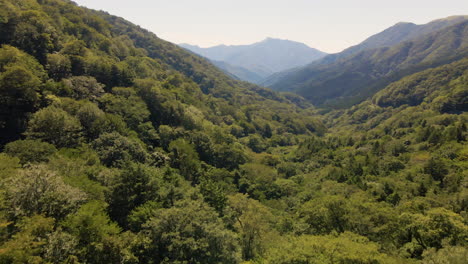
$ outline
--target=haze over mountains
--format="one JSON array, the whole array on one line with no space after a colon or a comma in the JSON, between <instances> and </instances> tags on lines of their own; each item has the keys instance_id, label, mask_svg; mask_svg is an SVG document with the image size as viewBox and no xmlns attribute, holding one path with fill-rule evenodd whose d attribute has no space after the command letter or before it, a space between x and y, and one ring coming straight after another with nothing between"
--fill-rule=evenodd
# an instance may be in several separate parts
<instances>
[{"instance_id":1,"label":"haze over mountains","mask_svg":"<svg viewBox=\"0 0 468 264\"><path fill-rule=\"evenodd\" d=\"M295 92L308 99L313 103L318 105L329 104L336 106L351 105L371 95L392 81L396 80L403 75L430 67L449 62L466 55L468 51L467 31L468 16L455 16L436 20L424 25L417 25L410 23L399 23L382 32L370 37L358 45L349 48L339 53L329 55L304 67L275 74L269 77L262 84L275 90Z\"/></svg>"},{"instance_id":2,"label":"haze over mountains","mask_svg":"<svg viewBox=\"0 0 468 264\"><path fill-rule=\"evenodd\" d=\"M302 43L280 39L268 38L260 42L249 45L234 45L232 46L220 45L208 48L203 48L188 44L180 44L180 46L209 59L218 67L242 80L258 83L262 81L267 77L274 73L306 65L325 56L326 53L310 47Z\"/></svg>"}]
</instances>

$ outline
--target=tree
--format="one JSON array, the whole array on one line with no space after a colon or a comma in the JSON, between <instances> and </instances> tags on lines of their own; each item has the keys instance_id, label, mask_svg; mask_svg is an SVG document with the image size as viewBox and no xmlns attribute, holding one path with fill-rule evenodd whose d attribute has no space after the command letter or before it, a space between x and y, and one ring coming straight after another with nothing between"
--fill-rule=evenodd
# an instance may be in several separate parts
<instances>
[{"instance_id":1,"label":"tree","mask_svg":"<svg viewBox=\"0 0 468 264\"><path fill-rule=\"evenodd\" d=\"M133 209L144 204L149 201L156 200L160 197L158 192L161 187L160 179L161 175L159 170L150 167L142 164L128 163L120 174L111 188L109 211L111 218L117 221L121 226L126 227L127 225L127 217Z\"/></svg>"},{"instance_id":2,"label":"tree","mask_svg":"<svg viewBox=\"0 0 468 264\"><path fill-rule=\"evenodd\" d=\"M468 248L461 246L447 246L438 250L434 248L427 250L423 253L423 258L422 263L425 264L464 264L468 258Z\"/></svg>"},{"instance_id":3,"label":"tree","mask_svg":"<svg viewBox=\"0 0 468 264\"><path fill-rule=\"evenodd\" d=\"M98 83L94 77L84 76L74 76L67 79L64 79L63 82L70 92L69 96L73 98L78 100L83 99L87 99L92 101L96 101L98 97L102 96L104 93L104 85Z\"/></svg>"},{"instance_id":4,"label":"tree","mask_svg":"<svg viewBox=\"0 0 468 264\"><path fill-rule=\"evenodd\" d=\"M316 236L304 235L297 237L291 237L278 243L267 252L266 257L266 263L284 264L303 263L358 263L362 264L385 263L404 263L403 259L395 259L389 256L379 252L379 247L376 243L370 242L367 238L348 232L335 236L331 235L325 236Z\"/></svg>"},{"instance_id":5,"label":"tree","mask_svg":"<svg viewBox=\"0 0 468 264\"><path fill-rule=\"evenodd\" d=\"M5 72L0 73L0 132L2 135L2 139L0 140L0 144L18 138L18 134L24 132L27 115L38 107L40 99L39 93L41 85L41 80L29 69L22 66L14 65L6 68Z\"/></svg>"},{"instance_id":6,"label":"tree","mask_svg":"<svg viewBox=\"0 0 468 264\"><path fill-rule=\"evenodd\" d=\"M268 146L267 145L265 141L258 135L254 134L254 135L249 136L248 147L250 147L253 151L258 153L263 152L266 150Z\"/></svg>"},{"instance_id":7,"label":"tree","mask_svg":"<svg viewBox=\"0 0 468 264\"><path fill-rule=\"evenodd\" d=\"M250 163L246 163L240 167L240 171L241 177L238 182L239 187L239 191L243 193L248 193L251 197L259 200L279 198L280 193L278 187L274 183L277 177L277 172L272 168L268 166L262 164Z\"/></svg>"},{"instance_id":8,"label":"tree","mask_svg":"<svg viewBox=\"0 0 468 264\"><path fill-rule=\"evenodd\" d=\"M420 257L424 250L431 248L442 249L444 242L448 245L465 245L468 234L468 227L463 221L463 217L453 212L443 208L434 208L429 210L425 214L415 213L404 213L400 215L398 222L399 226L398 241L410 253L412 257Z\"/></svg>"},{"instance_id":9,"label":"tree","mask_svg":"<svg viewBox=\"0 0 468 264\"><path fill-rule=\"evenodd\" d=\"M421 182L417 190L417 192L419 196L424 196L422 197L426 196L426 194L428 190L426 186L425 186L423 182Z\"/></svg>"},{"instance_id":10,"label":"tree","mask_svg":"<svg viewBox=\"0 0 468 264\"><path fill-rule=\"evenodd\" d=\"M299 212L302 219L309 227L308 234L327 234L334 230L337 232L341 233L348 229L349 225L349 215L348 202L343 198L339 196L327 196L329 197L318 198L303 204Z\"/></svg>"},{"instance_id":11,"label":"tree","mask_svg":"<svg viewBox=\"0 0 468 264\"><path fill-rule=\"evenodd\" d=\"M48 18L41 13L35 10L27 10L29 11L22 12L20 16L15 19L15 28L11 38L11 44L20 48L37 58L42 63L46 63L47 54L57 49L59 43L57 31L48 20Z\"/></svg>"},{"instance_id":12,"label":"tree","mask_svg":"<svg viewBox=\"0 0 468 264\"><path fill-rule=\"evenodd\" d=\"M77 111L76 115L84 129L84 133L87 138L91 139L95 139L99 137L103 133L107 131L112 129L112 127L109 128L108 123L109 123L104 112L94 103L89 102L82 105Z\"/></svg>"},{"instance_id":13,"label":"tree","mask_svg":"<svg viewBox=\"0 0 468 264\"><path fill-rule=\"evenodd\" d=\"M246 260L250 260L262 256L265 250L265 245L269 238L272 232L270 228L273 221L273 216L269 210L257 201L249 198L245 195L240 194L236 194L228 197L228 206L225 211L225 216L229 221L229 223L232 227L240 236L240 243L242 251L242 257Z\"/></svg>"},{"instance_id":14,"label":"tree","mask_svg":"<svg viewBox=\"0 0 468 264\"><path fill-rule=\"evenodd\" d=\"M171 153L171 160L172 166L180 170L180 174L193 183L197 183L200 171L200 163L199 159L198 154L195 150L194 146L189 143L183 139L178 139L171 142L169 146L169 150Z\"/></svg>"},{"instance_id":15,"label":"tree","mask_svg":"<svg viewBox=\"0 0 468 264\"><path fill-rule=\"evenodd\" d=\"M49 218L39 215L33 215L30 217L26 217L17 223L15 227L17 230L16 234L10 240L5 243L0 245L0 263L44 263L42 256L44 246L46 246L48 236L53 230L55 222L54 218Z\"/></svg>"},{"instance_id":16,"label":"tree","mask_svg":"<svg viewBox=\"0 0 468 264\"><path fill-rule=\"evenodd\" d=\"M47 235L47 243L44 247L43 252L44 259L49 262L54 264L69 263L73 263L77 258L76 254L78 253L78 241L76 237L64 231L59 227L56 231L52 232Z\"/></svg>"},{"instance_id":17,"label":"tree","mask_svg":"<svg viewBox=\"0 0 468 264\"><path fill-rule=\"evenodd\" d=\"M45 142L41 142L40 140L20 140L11 142L6 145L4 152L12 156L20 158L22 164L31 162L31 163L48 161L49 156L55 153L57 150L54 146L50 144Z\"/></svg>"},{"instance_id":18,"label":"tree","mask_svg":"<svg viewBox=\"0 0 468 264\"><path fill-rule=\"evenodd\" d=\"M2 180L2 181L8 177L11 177L12 175L16 175L16 171L20 168L20 161L18 158L14 157L10 157L10 156L3 153L0 153L0 180ZM0 187L2 187L2 184L0 184Z\"/></svg>"},{"instance_id":19,"label":"tree","mask_svg":"<svg viewBox=\"0 0 468 264\"><path fill-rule=\"evenodd\" d=\"M138 95L137 97L136 91L131 88L124 88L116 87L112 89L112 94L107 94L100 98L100 104L104 110L108 113L116 114L122 116L130 128L136 130L140 124L144 123L149 121L150 113L146 104Z\"/></svg>"},{"instance_id":20,"label":"tree","mask_svg":"<svg viewBox=\"0 0 468 264\"><path fill-rule=\"evenodd\" d=\"M201 180L199 185L201 194L204 196L204 201L215 209L218 213L218 214L222 215L227 203L227 198L226 193L223 187L220 182L213 181L212 179L205 178Z\"/></svg>"},{"instance_id":21,"label":"tree","mask_svg":"<svg viewBox=\"0 0 468 264\"><path fill-rule=\"evenodd\" d=\"M443 185L443 181L445 177L448 173L448 169L447 169L445 164L442 160L438 159L431 158L425 165L424 168L424 173L431 175L431 176L434 180L442 182L441 183L441 185Z\"/></svg>"},{"instance_id":22,"label":"tree","mask_svg":"<svg viewBox=\"0 0 468 264\"><path fill-rule=\"evenodd\" d=\"M78 242L79 254L78 254L80 261L87 263L99 264L100 263L126 263L121 255L125 251L129 252L130 250L125 243L122 246L122 242L128 234L121 234L120 229L117 224L111 221L105 210L106 205L99 201L90 201L82 206L76 213L68 216L63 223L65 230L69 232L77 238ZM133 258L133 255L127 253L129 258ZM117 238L121 236L121 241Z\"/></svg>"},{"instance_id":23,"label":"tree","mask_svg":"<svg viewBox=\"0 0 468 264\"><path fill-rule=\"evenodd\" d=\"M114 132L112 133L104 133L94 142L94 146L101 160L105 165L110 166L120 166L124 165L128 161L141 162L143 163L147 161L148 155L146 151L141 143L137 141L123 136L118 133Z\"/></svg>"},{"instance_id":24,"label":"tree","mask_svg":"<svg viewBox=\"0 0 468 264\"><path fill-rule=\"evenodd\" d=\"M75 147L81 140L81 135L82 127L79 121L75 117L70 115L65 111L54 106L50 106L40 110L34 114L28 124L28 128L25 134L28 138L35 139L39 139L52 144L58 147Z\"/></svg>"},{"instance_id":25,"label":"tree","mask_svg":"<svg viewBox=\"0 0 468 264\"><path fill-rule=\"evenodd\" d=\"M143 232L148 242L145 246L145 250L140 258L140 262L145 263L192 263L196 264L209 263L240 263L240 250L234 233L226 229L214 210L199 200L194 201L181 201L171 208L158 210L155 217L151 218L144 226Z\"/></svg>"},{"instance_id":26,"label":"tree","mask_svg":"<svg viewBox=\"0 0 468 264\"><path fill-rule=\"evenodd\" d=\"M15 66L6 67L6 69L0 76L0 90L2 97L2 103L3 103L11 107L23 108L24 112L32 111L39 101L39 89L42 81L28 69L22 66Z\"/></svg>"},{"instance_id":27,"label":"tree","mask_svg":"<svg viewBox=\"0 0 468 264\"><path fill-rule=\"evenodd\" d=\"M72 67L70 59L66 56L62 54L58 53L53 53L55 54L48 54L47 57L47 64L46 68L49 75L53 80L58 81L59 81L70 76L71 74Z\"/></svg>"},{"instance_id":28,"label":"tree","mask_svg":"<svg viewBox=\"0 0 468 264\"><path fill-rule=\"evenodd\" d=\"M68 214L77 209L77 207L85 201L86 196L83 192L64 183L61 177L55 173L49 170L44 165L40 165L19 171L15 177L10 177L6 184L6 199L11 217L15 218L23 216L31 216L35 214L44 214L49 217L53 217L57 219L62 219Z\"/></svg>"}]
</instances>

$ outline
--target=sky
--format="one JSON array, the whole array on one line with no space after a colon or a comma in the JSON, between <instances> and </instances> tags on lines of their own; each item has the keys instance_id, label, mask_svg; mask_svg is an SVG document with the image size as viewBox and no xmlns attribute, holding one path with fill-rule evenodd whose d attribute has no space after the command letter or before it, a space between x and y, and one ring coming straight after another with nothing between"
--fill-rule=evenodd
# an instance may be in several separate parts
<instances>
[{"instance_id":1,"label":"sky","mask_svg":"<svg viewBox=\"0 0 468 264\"><path fill-rule=\"evenodd\" d=\"M124 18L153 32L161 38L176 43L187 43L207 47L221 44L230 45L251 44L269 37L292 40L304 43L311 47L330 53L338 52L348 47L359 43L368 37L381 31L399 22L412 22L418 24L423 24L435 19L456 15L468 15L468 0L129 0L73 0L78 4L94 9L102 10Z\"/></svg>"}]
</instances>

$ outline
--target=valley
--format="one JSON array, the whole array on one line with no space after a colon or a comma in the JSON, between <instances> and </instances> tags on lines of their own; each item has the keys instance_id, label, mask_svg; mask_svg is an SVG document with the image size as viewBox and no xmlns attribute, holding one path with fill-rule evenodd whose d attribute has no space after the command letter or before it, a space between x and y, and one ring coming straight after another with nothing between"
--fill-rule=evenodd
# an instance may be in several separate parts
<instances>
[{"instance_id":1,"label":"valley","mask_svg":"<svg viewBox=\"0 0 468 264\"><path fill-rule=\"evenodd\" d=\"M338 54L327 54L297 42L269 38L253 45L201 47L174 44L123 18L81 6L69 0L0 0L0 263L92 263L151 264L186 263L261 264L338 263L383 264L390 263L455 264L467 262L468 248L468 16L456 16L435 20L426 24L399 23Z\"/></svg>"}]
</instances>

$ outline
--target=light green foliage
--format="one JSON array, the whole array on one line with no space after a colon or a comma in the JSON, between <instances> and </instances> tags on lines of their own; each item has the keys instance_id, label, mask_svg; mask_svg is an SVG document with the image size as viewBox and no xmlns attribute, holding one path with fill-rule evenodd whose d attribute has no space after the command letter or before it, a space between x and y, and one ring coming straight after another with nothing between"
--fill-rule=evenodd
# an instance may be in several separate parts
<instances>
[{"instance_id":1,"label":"light green foliage","mask_svg":"<svg viewBox=\"0 0 468 264\"><path fill-rule=\"evenodd\" d=\"M432 249L428 250L424 255L424 259L423 259L422 263L427 264L461 264L465 263L468 258L468 249L465 247L457 247L447 246L440 250Z\"/></svg>"},{"instance_id":2,"label":"light green foliage","mask_svg":"<svg viewBox=\"0 0 468 264\"><path fill-rule=\"evenodd\" d=\"M47 235L47 244L45 245L43 250L44 254L44 259L52 263L64 263L69 262L76 261L76 257L78 241L74 236L59 229Z\"/></svg>"},{"instance_id":3,"label":"light green foliage","mask_svg":"<svg viewBox=\"0 0 468 264\"><path fill-rule=\"evenodd\" d=\"M23 263L44 263L41 255L43 248L47 243L47 237L53 230L54 222L55 222L53 218L49 218L39 215L32 215L34 216L24 218L19 222L17 223L16 227L18 231L9 241L0 246L0 263L7 263L18 264Z\"/></svg>"},{"instance_id":4,"label":"light green foliage","mask_svg":"<svg viewBox=\"0 0 468 264\"><path fill-rule=\"evenodd\" d=\"M195 263L240 263L240 250L234 233L226 229L214 210L202 202L198 201L183 201L174 207L167 209L161 209L156 212L156 216L150 219L144 226L144 233L148 240L142 261L148 263L182 263L186 262Z\"/></svg>"},{"instance_id":5,"label":"light green foliage","mask_svg":"<svg viewBox=\"0 0 468 264\"><path fill-rule=\"evenodd\" d=\"M19 159L15 157L11 157L1 152L0 157L0 179L5 179L14 175L15 175L16 171L16 170L20 168L20 161Z\"/></svg>"},{"instance_id":6,"label":"light green foliage","mask_svg":"<svg viewBox=\"0 0 468 264\"><path fill-rule=\"evenodd\" d=\"M63 55L58 53L53 53L55 54L48 54L47 57L47 64L46 68L49 75L52 78L56 81L60 81L62 78L66 78L70 76L72 68L71 61L69 58Z\"/></svg>"},{"instance_id":7,"label":"light green foliage","mask_svg":"<svg viewBox=\"0 0 468 264\"><path fill-rule=\"evenodd\" d=\"M125 161L134 160L140 162L145 162L147 159L147 154L140 142L131 139L123 136L115 132L111 133L106 133L101 135L94 143L97 152L102 162L107 165L112 166L121 166Z\"/></svg>"},{"instance_id":8,"label":"light green foliage","mask_svg":"<svg viewBox=\"0 0 468 264\"><path fill-rule=\"evenodd\" d=\"M68 78L62 81L66 88L66 94L75 99L86 99L94 101L104 93L103 85L97 82L95 78L86 76L76 76Z\"/></svg>"},{"instance_id":9,"label":"light green foliage","mask_svg":"<svg viewBox=\"0 0 468 264\"><path fill-rule=\"evenodd\" d=\"M440 208L435 208L428 211L424 214L403 214L400 218L400 225L405 233L401 234L404 236L410 235L413 239L407 243L415 243L424 249L431 248L441 249L443 242L453 245L465 245L468 237L468 227L464 222L461 216L446 209Z\"/></svg>"},{"instance_id":10,"label":"light green foliage","mask_svg":"<svg viewBox=\"0 0 468 264\"><path fill-rule=\"evenodd\" d=\"M330 264L335 263L360 263L364 264L379 263L401 263L402 260L397 260L380 253L378 245L361 236L349 232L336 236L331 235L325 236L312 236L306 235L295 238L291 238L287 241L281 241L277 247L273 247L266 255L265 263L289 264L298 263Z\"/></svg>"},{"instance_id":11,"label":"light green foliage","mask_svg":"<svg viewBox=\"0 0 468 264\"><path fill-rule=\"evenodd\" d=\"M155 263L373 263L457 263L466 258L468 186L468 164L466 99L467 83L466 59L410 75L393 76L393 83L364 102L342 110L316 109L297 95L283 94L231 79L207 61L163 40L121 18L83 8L65 0L1 0L0 5L0 147L0 254L0 263ZM345 70L362 71L352 66L327 76L352 79L342 97L371 95L375 91L359 81L368 75L347 75ZM407 58L392 48L366 58L379 64L377 72L400 67L387 62L395 58ZM442 48L432 55L441 55L452 39L443 34L434 47ZM337 89L325 89L314 95L319 99ZM340 87L333 81L322 85ZM388 81L372 76L383 85Z\"/></svg>"},{"instance_id":12,"label":"light green foliage","mask_svg":"<svg viewBox=\"0 0 468 264\"><path fill-rule=\"evenodd\" d=\"M185 177L188 180L196 182L198 181L200 167L199 162L198 154L195 150L193 146L184 139L177 139L179 140L172 141L169 146L169 150L171 153L171 162L175 167L179 168L181 175Z\"/></svg>"},{"instance_id":13,"label":"light green foliage","mask_svg":"<svg viewBox=\"0 0 468 264\"><path fill-rule=\"evenodd\" d=\"M242 177L239 181L239 188L241 192L247 193L256 199L263 200L267 198L279 197L278 189L274 182L277 178L277 174L275 170L265 165L252 163L248 163L241 166L241 173Z\"/></svg>"},{"instance_id":14,"label":"light green foliage","mask_svg":"<svg viewBox=\"0 0 468 264\"><path fill-rule=\"evenodd\" d=\"M136 91L130 88L120 88L114 87L111 94L107 94L99 100L103 106L103 110L110 113L122 116L126 122L129 127L136 130L140 124L149 121L150 113L144 101L138 96L137 97Z\"/></svg>"},{"instance_id":15,"label":"light green foliage","mask_svg":"<svg viewBox=\"0 0 468 264\"><path fill-rule=\"evenodd\" d=\"M230 223L240 236L240 242L243 258L247 260L253 259L263 255L268 240L275 237L270 228L270 227L273 222L273 216L268 209L257 201L249 198L245 195L237 194L232 196L228 197L228 205L225 214Z\"/></svg>"},{"instance_id":16,"label":"light green foliage","mask_svg":"<svg viewBox=\"0 0 468 264\"><path fill-rule=\"evenodd\" d=\"M26 51L36 57L41 62L46 62L46 54L56 50L58 45L58 36L56 30L51 24L49 18L39 11L23 11L17 19L18 20L12 35L12 44Z\"/></svg>"},{"instance_id":17,"label":"light green foliage","mask_svg":"<svg viewBox=\"0 0 468 264\"><path fill-rule=\"evenodd\" d=\"M28 128L25 134L32 139L39 139L49 143L53 144L57 147L75 147L81 140L81 135L82 127L77 118L60 109L52 106L40 110L34 114L28 124Z\"/></svg>"},{"instance_id":18,"label":"light green foliage","mask_svg":"<svg viewBox=\"0 0 468 264\"><path fill-rule=\"evenodd\" d=\"M65 220L63 224L64 228L77 238L78 242L78 246L82 249L79 253L79 257L89 263L125 262L128 258L133 259L133 254L125 254L125 247L127 247L125 240L128 238L126 234L122 234L122 240L117 239L120 233L120 229L116 223L112 223L105 211L105 205L99 201L90 201L82 206L75 214L70 214Z\"/></svg>"},{"instance_id":19,"label":"light green foliage","mask_svg":"<svg viewBox=\"0 0 468 264\"><path fill-rule=\"evenodd\" d=\"M466 102L463 102L467 84L466 77L459 77L465 73L468 64L468 60L465 59L458 62L433 69L430 69L404 78L398 82L391 84L384 90L376 94L373 98L373 102L380 106L390 106L397 107L405 104L414 106L426 102L436 101L436 106L435 110L442 112L454 112L462 110L466 108Z\"/></svg>"},{"instance_id":20,"label":"light green foliage","mask_svg":"<svg viewBox=\"0 0 468 264\"><path fill-rule=\"evenodd\" d=\"M42 142L38 140L19 140L6 144L4 152L11 156L20 158L22 164L29 162L41 162L48 161L50 155L54 154L58 150L54 146L45 142Z\"/></svg>"},{"instance_id":21,"label":"light green foliage","mask_svg":"<svg viewBox=\"0 0 468 264\"><path fill-rule=\"evenodd\" d=\"M77 111L76 115L79 120L85 131L85 135L90 139L94 139L98 137L103 133L112 130L107 127L109 121L106 117L105 113L95 104L89 102L82 105Z\"/></svg>"},{"instance_id":22,"label":"light green foliage","mask_svg":"<svg viewBox=\"0 0 468 264\"><path fill-rule=\"evenodd\" d=\"M24 216L30 216L34 214L44 214L50 217L54 217L60 219L77 209L78 206L85 201L86 195L81 191L65 184L60 176L54 172L49 170L44 165L40 165L19 171L15 177L10 177L5 184L6 193L5 197L8 207L9 214L14 218Z\"/></svg>"}]
</instances>

